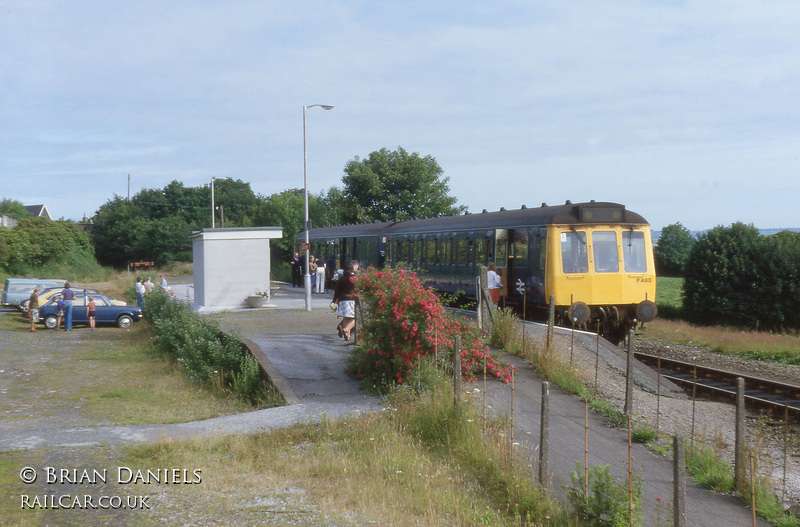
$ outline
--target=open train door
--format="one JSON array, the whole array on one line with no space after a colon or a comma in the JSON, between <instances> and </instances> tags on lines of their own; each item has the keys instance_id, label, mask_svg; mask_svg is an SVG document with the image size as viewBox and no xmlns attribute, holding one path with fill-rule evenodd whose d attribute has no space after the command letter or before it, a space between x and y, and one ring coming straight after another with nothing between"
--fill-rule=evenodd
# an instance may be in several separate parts
<instances>
[{"instance_id":1,"label":"open train door","mask_svg":"<svg viewBox=\"0 0 800 527\"><path fill-rule=\"evenodd\" d=\"M502 286L499 293L501 297L507 296L508 272L508 254L509 234L507 229L496 229L494 235L494 260L496 267L496 272L500 275Z\"/></svg>"}]
</instances>

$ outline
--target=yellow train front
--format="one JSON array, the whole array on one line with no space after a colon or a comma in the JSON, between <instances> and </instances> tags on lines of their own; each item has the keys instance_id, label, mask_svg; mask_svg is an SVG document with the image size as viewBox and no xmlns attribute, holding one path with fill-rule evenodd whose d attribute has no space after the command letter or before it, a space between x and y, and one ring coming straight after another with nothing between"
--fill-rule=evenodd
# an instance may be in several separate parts
<instances>
[{"instance_id":1,"label":"yellow train front","mask_svg":"<svg viewBox=\"0 0 800 527\"><path fill-rule=\"evenodd\" d=\"M565 325L587 326L594 330L599 323L603 334L619 340L631 328L637 324L651 321L656 317L655 294L656 285L650 228L642 219L631 217L635 214L620 208L609 208L583 218L579 217L568 223L549 225L547 229L547 246L556 249L547 251L544 290L548 302L552 294L560 322ZM623 220L626 211L628 219ZM585 212L593 211L589 207Z\"/></svg>"}]
</instances>

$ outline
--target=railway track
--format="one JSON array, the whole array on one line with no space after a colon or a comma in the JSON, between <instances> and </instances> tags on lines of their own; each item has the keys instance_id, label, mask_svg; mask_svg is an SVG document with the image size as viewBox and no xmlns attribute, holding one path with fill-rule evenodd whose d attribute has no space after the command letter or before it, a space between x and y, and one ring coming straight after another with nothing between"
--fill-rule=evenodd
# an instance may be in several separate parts
<instances>
[{"instance_id":1,"label":"railway track","mask_svg":"<svg viewBox=\"0 0 800 527\"><path fill-rule=\"evenodd\" d=\"M766 410L779 417L785 416L796 421L800 420L800 386L794 385L707 367L677 360L659 357L655 355L636 352L635 358L657 371L665 378L677 384L692 393L703 394L716 398L734 402L736 393L736 378L744 378L745 404L751 408L763 411Z\"/></svg>"}]
</instances>

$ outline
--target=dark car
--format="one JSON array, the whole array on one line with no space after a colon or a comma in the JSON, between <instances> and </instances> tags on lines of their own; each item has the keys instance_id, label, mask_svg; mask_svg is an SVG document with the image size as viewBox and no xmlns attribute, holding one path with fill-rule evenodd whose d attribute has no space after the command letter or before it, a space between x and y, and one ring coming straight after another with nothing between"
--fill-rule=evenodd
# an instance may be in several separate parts
<instances>
[{"instance_id":1,"label":"dark car","mask_svg":"<svg viewBox=\"0 0 800 527\"><path fill-rule=\"evenodd\" d=\"M73 303L72 318L74 324L89 323L86 311L87 296L93 298L96 305L96 323L111 323L123 328L129 328L135 321L139 321L142 317L142 312L140 307L114 305L114 300L109 298L102 294L94 293L76 293ZM58 308L54 297L39 309L39 320L49 329L55 329L58 321Z\"/></svg>"}]
</instances>

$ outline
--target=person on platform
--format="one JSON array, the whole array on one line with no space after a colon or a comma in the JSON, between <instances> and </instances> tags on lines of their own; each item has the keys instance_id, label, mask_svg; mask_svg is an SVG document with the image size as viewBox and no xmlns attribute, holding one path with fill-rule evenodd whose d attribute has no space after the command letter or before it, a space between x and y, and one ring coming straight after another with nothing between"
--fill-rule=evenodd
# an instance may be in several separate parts
<instances>
[{"instance_id":1,"label":"person on platform","mask_svg":"<svg viewBox=\"0 0 800 527\"><path fill-rule=\"evenodd\" d=\"M499 275L496 271L496 267L494 262L489 262L487 268L487 285L492 302L496 306L498 305L500 297L500 290L502 287L501 279Z\"/></svg>"},{"instance_id":2,"label":"person on platform","mask_svg":"<svg viewBox=\"0 0 800 527\"><path fill-rule=\"evenodd\" d=\"M321 256L319 256L316 261L316 292L325 294L325 286L327 271L327 263L325 259Z\"/></svg>"},{"instance_id":3,"label":"person on platform","mask_svg":"<svg viewBox=\"0 0 800 527\"><path fill-rule=\"evenodd\" d=\"M301 263L299 255L296 251L290 261L291 270L292 284L293 287L302 287L302 276Z\"/></svg>"},{"instance_id":4,"label":"person on platform","mask_svg":"<svg viewBox=\"0 0 800 527\"><path fill-rule=\"evenodd\" d=\"M358 262L354 261L347 265L341 277L337 281L332 302L338 306L337 312L337 316L343 318L337 326L337 331L340 337L348 341L355 326L355 287L356 273L358 269Z\"/></svg>"}]
</instances>

